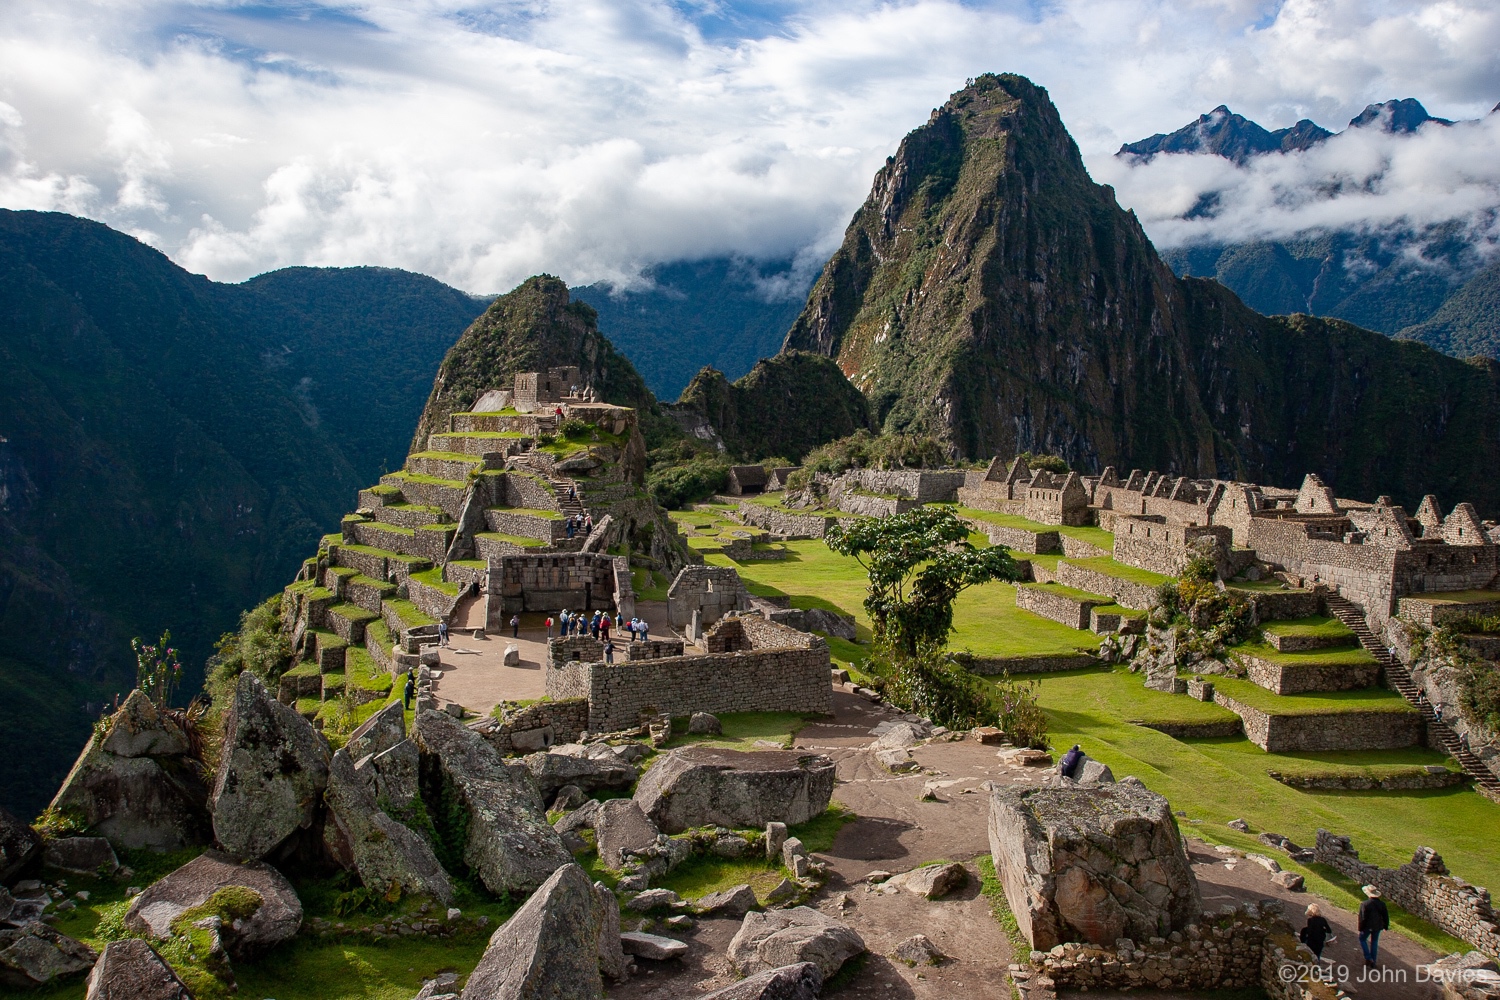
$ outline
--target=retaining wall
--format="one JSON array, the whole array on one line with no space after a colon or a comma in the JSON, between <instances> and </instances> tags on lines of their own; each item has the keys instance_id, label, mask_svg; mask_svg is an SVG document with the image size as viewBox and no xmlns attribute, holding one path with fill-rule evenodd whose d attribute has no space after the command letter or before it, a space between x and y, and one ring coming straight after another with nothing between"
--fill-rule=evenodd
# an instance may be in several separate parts
<instances>
[{"instance_id":1,"label":"retaining wall","mask_svg":"<svg viewBox=\"0 0 1500 1000\"><path fill-rule=\"evenodd\" d=\"M1421 790L1445 788L1461 784L1468 780L1466 774L1439 767L1436 772L1419 772L1378 777L1359 774L1288 775L1275 771L1268 771L1268 776L1287 786L1307 790Z\"/></svg>"},{"instance_id":2,"label":"retaining wall","mask_svg":"<svg viewBox=\"0 0 1500 1000\"><path fill-rule=\"evenodd\" d=\"M977 531L987 534L992 545L1000 545L1012 551L1033 554L1041 554L1059 551L1061 545L1059 533L1052 531L1035 532L1024 529L998 525L975 518L964 518L965 523Z\"/></svg>"},{"instance_id":3,"label":"retaining wall","mask_svg":"<svg viewBox=\"0 0 1500 1000\"><path fill-rule=\"evenodd\" d=\"M1017 607L1075 629L1087 631L1091 625L1093 608L1113 602L1108 598L1088 599L1069 596L1037 586L1020 585L1016 589L1016 601Z\"/></svg>"},{"instance_id":4,"label":"retaining wall","mask_svg":"<svg viewBox=\"0 0 1500 1000\"><path fill-rule=\"evenodd\" d=\"M588 704L584 698L571 698L540 702L504 713L499 725L483 730L482 735L496 750L503 754L518 752L512 741L514 734L547 731L541 742L546 745L576 742L582 733L588 730ZM529 740L527 746L535 746Z\"/></svg>"},{"instance_id":5,"label":"retaining wall","mask_svg":"<svg viewBox=\"0 0 1500 1000\"><path fill-rule=\"evenodd\" d=\"M1137 610L1148 610L1155 604L1155 587L1119 578L1062 560L1057 563L1055 575L1058 582L1079 590L1111 596L1122 606Z\"/></svg>"},{"instance_id":6,"label":"retaining wall","mask_svg":"<svg viewBox=\"0 0 1500 1000\"><path fill-rule=\"evenodd\" d=\"M983 657L959 653L954 656L971 672L985 677L1004 673L1015 674L1048 673L1087 668L1099 665L1099 660L1092 654L1080 652L1075 654L1059 654L1047 656Z\"/></svg>"},{"instance_id":7,"label":"retaining wall","mask_svg":"<svg viewBox=\"0 0 1500 1000\"><path fill-rule=\"evenodd\" d=\"M1316 861L1330 866L1359 883L1377 885L1385 898L1492 957L1500 956L1500 933L1488 890L1468 883L1450 874L1439 855L1430 848L1418 847L1411 862L1396 869L1385 869L1361 862L1348 837L1337 836L1319 829L1314 850Z\"/></svg>"},{"instance_id":8,"label":"retaining wall","mask_svg":"<svg viewBox=\"0 0 1500 1000\"><path fill-rule=\"evenodd\" d=\"M778 534L822 539L828 528L838 522L836 517L820 515L794 515L749 502L741 502L737 512L739 519L744 523Z\"/></svg>"},{"instance_id":9,"label":"retaining wall","mask_svg":"<svg viewBox=\"0 0 1500 1000\"><path fill-rule=\"evenodd\" d=\"M1249 680L1261 687L1278 694L1288 694L1362 689L1377 685L1382 670L1377 662L1363 665L1303 664L1282 664L1245 654L1234 654L1236 660L1245 666Z\"/></svg>"},{"instance_id":10,"label":"retaining wall","mask_svg":"<svg viewBox=\"0 0 1500 1000\"><path fill-rule=\"evenodd\" d=\"M1271 715L1238 701L1216 688L1213 701L1240 716L1247 739L1262 749L1272 753L1285 752L1335 750L1394 749L1422 745L1425 737L1424 719L1416 712L1353 712L1298 715Z\"/></svg>"}]
</instances>

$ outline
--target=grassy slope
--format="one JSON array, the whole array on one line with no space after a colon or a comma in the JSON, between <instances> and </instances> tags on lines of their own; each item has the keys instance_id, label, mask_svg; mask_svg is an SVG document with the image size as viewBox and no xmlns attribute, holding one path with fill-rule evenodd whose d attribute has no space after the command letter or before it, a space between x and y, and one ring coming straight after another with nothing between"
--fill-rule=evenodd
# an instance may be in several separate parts
<instances>
[{"instance_id":1,"label":"grassy slope","mask_svg":"<svg viewBox=\"0 0 1500 1000\"><path fill-rule=\"evenodd\" d=\"M1493 831L1500 820L1500 807L1465 788L1404 792L1310 792L1295 790L1267 777L1266 770L1323 772L1354 767L1374 774L1445 761L1440 753L1414 748L1409 750L1280 755L1264 753L1243 738L1180 740L1127 722L1154 712L1177 719L1199 710L1192 700L1145 691L1137 674L1079 671L1040 677L1040 700L1048 715L1054 747L1080 743L1090 755L1110 765L1117 776L1135 775L1186 813L1186 833L1260 853L1266 850L1255 838L1261 831L1276 831L1303 845L1313 844L1318 828L1352 836L1364 860L1389 867L1407 862L1418 845L1437 848L1453 871L1478 885L1500 885L1500 854L1495 853ZM1310 875L1313 889L1347 906L1355 901L1349 891L1328 880L1328 872L1302 869L1281 858L1283 866ZM1245 818L1252 830L1247 836L1224 826L1233 818Z\"/></svg>"}]
</instances>

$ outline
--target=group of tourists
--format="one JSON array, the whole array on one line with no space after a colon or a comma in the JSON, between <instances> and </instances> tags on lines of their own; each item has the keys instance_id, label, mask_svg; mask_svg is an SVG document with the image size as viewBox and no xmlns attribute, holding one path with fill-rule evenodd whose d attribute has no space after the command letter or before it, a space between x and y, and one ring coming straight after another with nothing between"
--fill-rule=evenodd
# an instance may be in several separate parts
<instances>
[{"instance_id":1,"label":"group of tourists","mask_svg":"<svg viewBox=\"0 0 1500 1000\"><path fill-rule=\"evenodd\" d=\"M558 628L558 636L562 638L586 635L608 642L612 631L627 633L631 636L631 641L645 641L649 634L649 624L642 618L632 617L628 620L618 613L612 617L605 611L597 610L590 614L583 612L573 612L563 609L555 620L549 616L545 621L548 639L552 639L554 626Z\"/></svg>"},{"instance_id":2,"label":"group of tourists","mask_svg":"<svg viewBox=\"0 0 1500 1000\"><path fill-rule=\"evenodd\" d=\"M593 532L594 522L591 514L577 515L569 515L566 521L566 538L573 539L576 535L581 535L586 538Z\"/></svg>"},{"instance_id":3,"label":"group of tourists","mask_svg":"<svg viewBox=\"0 0 1500 1000\"><path fill-rule=\"evenodd\" d=\"M1380 934L1390 927L1389 913L1379 888L1373 885L1364 885L1362 891L1366 897L1358 910L1357 925L1360 947L1366 968L1377 967ZM1318 904L1311 904L1306 909L1307 922L1298 936L1320 962L1324 948L1336 939L1332 925L1322 914Z\"/></svg>"}]
</instances>

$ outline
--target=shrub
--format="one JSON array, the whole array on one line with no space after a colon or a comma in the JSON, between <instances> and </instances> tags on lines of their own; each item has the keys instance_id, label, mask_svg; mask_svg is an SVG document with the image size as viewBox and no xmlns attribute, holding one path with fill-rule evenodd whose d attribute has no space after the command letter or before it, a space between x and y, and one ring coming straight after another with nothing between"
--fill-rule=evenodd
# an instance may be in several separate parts
<instances>
[{"instance_id":1,"label":"shrub","mask_svg":"<svg viewBox=\"0 0 1500 1000\"><path fill-rule=\"evenodd\" d=\"M876 686L895 707L930 718L935 724L954 729L969 729L980 725L1000 728L1017 745L1045 748L1047 729L1046 717L1038 703L1036 681L1018 681L1005 674L994 685L966 670L954 655L933 644L924 644L915 655L908 655L892 645L878 643L863 668L876 676Z\"/></svg>"},{"instance_id":2,"label":"shrub","mask_svg":"<svg viewBox=\"0 0 1500 1000\"><path fill-rule=\"evenodd\" d=\"M558 428L559 436L569 439L581 439L590 436L595 426L579 418L571 418L561 422Z\"/></svg>"},{"instance_id":3,"label":"shrub","mask_svg":"<svg viewBox=\"0 0 1500 1000\"><path fill-rule=\"evenodd\" d=\"M912 435L892 434L876 436L865 430L859 430L852 435L820 446L807 455L802 464L809 478L816 473L836 475L852 469L863 468L891 469L902 468L937 468L949 465L949 457L942 443L930 435Z\"/></svg>"},{"instance_id":4,"label":"shrub","mask_svg":"<svg viewBox=\"0 0 1500 1000\"><path fill-rule=\"evenodd\" d=\"M281 595L277 594L241 615L239 631L223 634L214 647L216 651L207 664L205 688L216 706L223 706L242 672L249 670L271 685L291 665L293 653L290 640L281 630Z\"/></svg>"},{"instance_id":5,"label":"shrub","mask_svg":"<svg viewBox=\"0 0 1500 1000\"><path fill-rule=\"evenodd\" d=\"M1055 455L1024 452L1018 457L1022 458L1031 470L1043 470L1057 474L1065 474L1070 471L1069 466L1065 459Z\"/></svg>"},{"instance_id":6,"label":"shrub","mask_svg":"<svg viewBox=\"0 0 1500 1000\"><path fill-rule=\"evenodd\" d=\"M675 509L705 498L724 489L727 483L728 466L722 462L700 459L654 471L647 476L647 488L653 499L664 508Z\"/></svg>"}]
</instances>

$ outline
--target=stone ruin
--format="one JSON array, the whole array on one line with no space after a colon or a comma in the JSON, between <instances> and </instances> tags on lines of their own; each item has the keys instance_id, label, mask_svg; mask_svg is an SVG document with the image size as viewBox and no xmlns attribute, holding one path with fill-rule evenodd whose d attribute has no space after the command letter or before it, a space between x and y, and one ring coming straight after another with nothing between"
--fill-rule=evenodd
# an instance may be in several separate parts
<instances>
[{"instance_id":1,"label":"stone ruin","mask_svg":"<svg viewBox=\"0 0 1500 1000\"><path fill-rule=\"evenodd\" d=\"M698 642L706 629L730 613L750 609L750 594L734 568L699 565L683 567L668 589L668 607L671 624L692 642Z\"/></svg>"}]
</instances>

